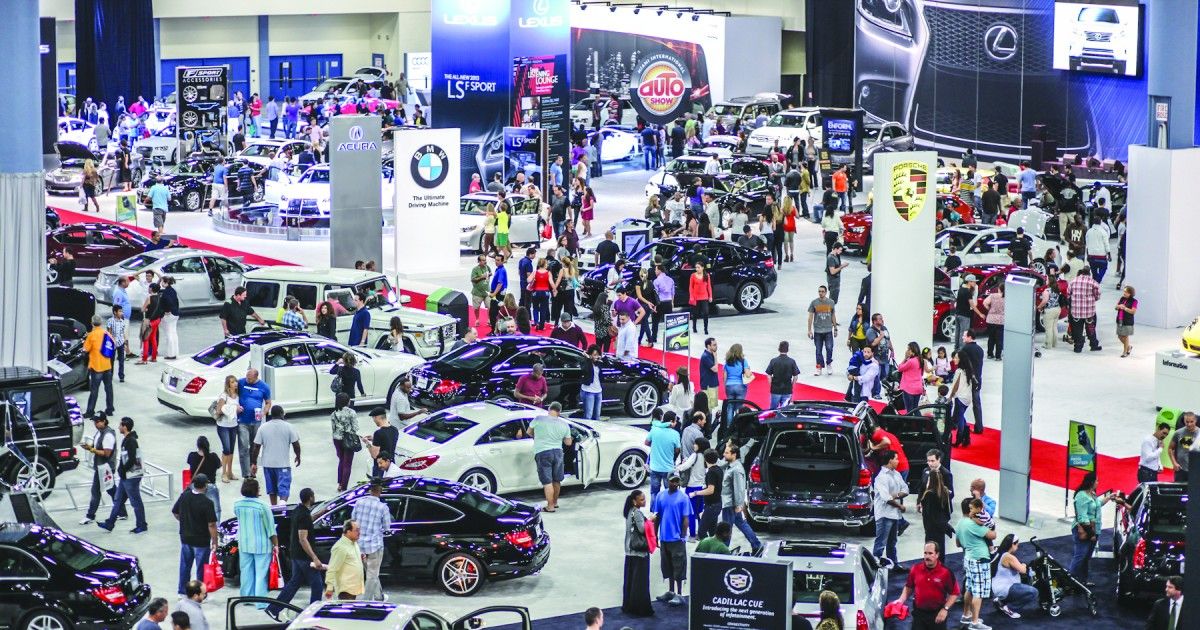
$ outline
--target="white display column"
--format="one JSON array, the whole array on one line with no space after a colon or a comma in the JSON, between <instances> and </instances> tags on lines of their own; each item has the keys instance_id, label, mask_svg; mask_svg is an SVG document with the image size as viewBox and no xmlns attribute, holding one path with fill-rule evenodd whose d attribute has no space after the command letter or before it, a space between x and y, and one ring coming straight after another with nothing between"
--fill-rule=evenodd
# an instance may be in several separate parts
<instances>
[{"instance_id":1,"label":"white display column","mask_svg":"<svg viewBox=\"0 0 1200 630\"><path fill-rule=\"evenodd\" d=\"M458 267L461 229L460 216L460 170L458 162L460 154L460 130L456 128L411 130L394 134L395 226L395 271L400 277L454 271Z\"/></svg>"},{"instance_id":2,"label":"white display column","mask_svg":"<svg viewBox=\"0 0 1200 630\"><path fill-rule=\"evenodd\" d=\"M1197 279L1200 268L1200 248L1195 240L1200 233L1200 212L1197 208L1194 182L1200 170L1200 148L1170 150L1130 145L1127 214L1126 283L1135 288L1138 301L1137 324L1173 329L1188 324L1200 313L1200 289ZM1105 280L1108 285L1115 270L1114 264Z\"/></svg>"},{"instance_id":3,"label":"white display column","mask_svg":"<svg viewBox=\"0 0 1200 630\"><path fill-rule=\"evenodd\" d=\"M936 262L933 242L935 234L935 191L936 152L881 153L875 156L874 169L872 242L871 307L874 312L882 314L890 333L897 359L902 359L904 346L914 340L923 348L932 346L932 318L934 298L933 277Z\"/></svg>"}]
</instances>

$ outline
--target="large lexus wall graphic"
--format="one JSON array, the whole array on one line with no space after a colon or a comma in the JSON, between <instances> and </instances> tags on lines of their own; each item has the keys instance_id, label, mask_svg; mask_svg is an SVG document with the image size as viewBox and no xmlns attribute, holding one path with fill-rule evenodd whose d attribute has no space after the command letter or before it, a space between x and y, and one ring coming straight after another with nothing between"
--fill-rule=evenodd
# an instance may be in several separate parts
<instances>
[{"instance_id":1,"label":"large lexus wall graphic","mask_svg":"<svg viewBox=\"0 0 1200 630\"><path fill-rule=\"evenodd\" d=\"M1054 0L857 0L854 103L876 118L904 123L911 129L918 146L956 157L970 147L986 159L1013 161L1029 156L1034 124L1045 125L1047 139L1056 142L1060 152L1126 160L1128 144L1146 141L1146 84L1144 79L1076 73L1053 68L1054 36Z\"/></svg>"}]
</instances>

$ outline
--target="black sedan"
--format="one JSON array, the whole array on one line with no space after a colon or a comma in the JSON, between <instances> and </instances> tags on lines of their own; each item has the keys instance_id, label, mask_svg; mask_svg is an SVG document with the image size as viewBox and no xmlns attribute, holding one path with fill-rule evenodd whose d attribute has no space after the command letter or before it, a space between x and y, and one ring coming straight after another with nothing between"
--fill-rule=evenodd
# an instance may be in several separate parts
<instances>
[{"instance_id":1,"label":"black sedan","mask_svg":"<svg viewBox=\"0 0 1200 630\"><path fill-rule=\"evenodd\" d=\"M479 400L513 400L517 379L531 372L535 364L543 364L548 391L547 401L558 401L568 408L577 407L587 356L576 347L551 338L532 336L499 336L482 339L410 370L413 390L410 398L415 405L436 409ZM670 386L665 370L659 365L647 360L625 361L607 354L599 360L604 405L622 407L628 415L640 418L648 417L664 398Z\"/></svg>"},{"instance_id":2,"label":"black sedan","mask_svg":"<svg viewBox=\"0 0 1200 630\"><path fill-rule=\"evenodd\" d=\"M1113 546L1117 567L1117 594L1119 601L1152 600L1161 597L1167 576L1183 574L1184 563L1187 501L1187 485L1183 483L1150 482L1141 484L1118 506L1116 526L1113 535Z\"/></svg>"},{"instance_id":3,"label":"black sedan","mask_svg":"<svg viewBox=\"0 0 1200 630\"><path fill-rule=\"evenodd\" d=\"M171 211L197 211L208 206L211 193L213 172L216 162L213 156L203 155L186 159L170 170L153 172L142 181L137 193L143 205L150 207L148 192L157 177L162 177L170 192L168 208ZM260 175L254 197L254 201L261 201L264 194L263 180ZM241 166L243 162L236 160L228 160L227 165L231 177ZM256 171L261 170L256 165L250 164ZM231 192L230 198L237 196Z\"/></svg>"},{"instance_id":4,"label":"black sedan","mask_svg":"<svg viewBox=\"0 0 1200 630\"><path fill-rule=\"evenodd\" d=\"M689 281L697 262L704 262L713 286L713 303L718 304L731 304L740 312L757 311L776 288L777 274L772 257L767 254L721 240L686 237L672 237L650 244L633 254L625 268L624 280L628 286L636 281L638 270L659 260L676 284L675 306L686 306L689 302ZM609 265L603 265L585 274L580 295L586 304L593 304L600 292L605 290Z\"/></svg>"},{"instance_id":5,"label":"black sedan","mask_svg":"<svg viewBox=\"0 0 1200 630\"><path fill-rule=\"evenodd\" d=\"M28 630L67 630L73 628L119 629L131 628L145 613L150 601L151 589L144 581L138 559L133 556L107 551L81 539L53 528L27 524L3 523L0 527L0 627Z\"/></svg>"},{"instance_id":6,"label":"black sedan","mask_svg":"<svg viewBox=\"0 0 1200 630\"><path fill-rule=\"evenodd\" d=\"M385 549L380 571L383 580L405 578L432 579L447 593L454 596L468 596L477 593L488 579L503 579L531 575L541 570L549 559L550 540L536 507L502 498L465 485L438 479L402 477L389 479L381 497L392 514L390 533L384 537ZM323 562L328 562L331 548L341 536L343 523L351 517L354 503L367 493L367 486L362 484L312 508L314 526L309 535L310 544ZM218 554L226 577L236 577L239 571L236 519L229 519L217 526L220 539ZM290 538L290 517L292 506L272 506L282 555ZM289 563L280 563L286 576Z\"/></svg>"},{"instance_id":7,"label":"black sedan","mask_svg":"<svg viewBox=\"0 0 1200 630\"><path fill-rule=\"evenodd\" d=\"M722 211L735 211L742 206L746 207L750 219L754 220L758 214L761 214L766 206L766 195L769 193L774 195L777 203L779 199L779 193L766 177L758 177L736 183L731 192L718 196L715 200Z\"/></svg>"}]
</instances>

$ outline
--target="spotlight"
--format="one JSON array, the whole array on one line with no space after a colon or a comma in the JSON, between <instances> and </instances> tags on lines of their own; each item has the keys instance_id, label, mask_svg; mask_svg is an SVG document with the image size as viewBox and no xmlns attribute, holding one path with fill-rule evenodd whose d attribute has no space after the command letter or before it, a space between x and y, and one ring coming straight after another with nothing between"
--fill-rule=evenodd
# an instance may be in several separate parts
<instances>
[{"instance_id":1,"label":"spotlight","mask_svg":"<svg viewBox=\"0 0 1200 630\"><path fill-rule=\"evenodd\" d=\"M657 16L662 16L664 12L664 9L661 9L661 8L656 11Z\"/></svg>"},{"instance_id":2,"label":"spotlight","mask_svg":"<svg viewBox=\"0 0 1200 630\"><path fill-rule=\"evenodd\" d=\"M633 13L636 15L640 13L641 8L640 6L633 8Z\"/></svg>"},{"instance_id":3,"label":"spotlight","mask_svg":"<svg viewBox=\"0 0 1200 630\"><path fill-rule=\"evenodd\" d=\"M584 3L580 5L580 10L583 11L587 10L588 6L588 4Z\"/></svg>"},{"instance_id":4,"label":"spotlight","mask_svg":"<svg viewBox=\"0 0 1200 630\"><path fill-rule=\"evenodd\" d=\"M615 13L617 10L617 6L611 5L609 7L610 12L611 12Z\"/></svg>"}]
</instances>

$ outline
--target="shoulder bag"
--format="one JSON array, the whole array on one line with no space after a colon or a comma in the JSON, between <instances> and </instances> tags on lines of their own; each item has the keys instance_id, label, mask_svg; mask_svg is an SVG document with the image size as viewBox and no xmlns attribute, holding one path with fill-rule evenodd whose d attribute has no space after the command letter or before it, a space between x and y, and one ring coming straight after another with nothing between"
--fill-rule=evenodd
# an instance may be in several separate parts
<instances>
[{"instance_id":1,"label":"shoulder bag","mask_svg":"<svg viewBox=\"0 0 1200 630\"><path fill-rule=\"evenodd\" d=\"M629 543L630 551L638 553L649 553L649 545L647 537L645 533L638 530L632 517L628 520L629 524L630 544Z\"/></svg>"}]
</instances>

